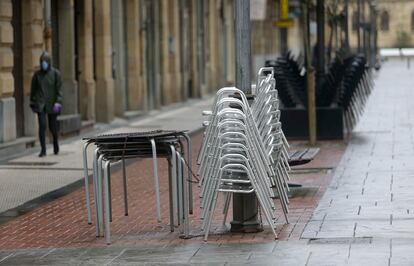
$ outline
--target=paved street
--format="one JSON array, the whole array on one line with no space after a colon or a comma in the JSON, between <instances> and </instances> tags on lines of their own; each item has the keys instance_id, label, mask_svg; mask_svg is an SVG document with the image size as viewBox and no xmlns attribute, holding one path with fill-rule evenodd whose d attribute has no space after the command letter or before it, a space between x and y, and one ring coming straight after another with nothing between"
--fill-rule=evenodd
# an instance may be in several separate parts
<instances>
[{"instance_id":1,"label":"paved street","mask_svg":"<svg viewBox=\"0 0 414 266\"><path fill-rule=\"evenodd\" d=\"M2 185L0 188L0 214L8 210L12 209L46 194L57 190L82 179L83 174L82 157L82 153L83 141L78 138L65 141L61 146L61 153L57 156L53 155L52 146L47 151L48 156L43 158L38 158L39 147L34 148L32 153L22 157L12 160L0 165L0 182ZM120 132L141 131L159 129L187 129L191 131L196 131L200 129L202 120L201 111L209 108L211 101L211 97L207 99L198 101L191 101L182 106L167 110L150 113L147 117L131 121L117 121L108 127L100 130L100 133L113 133ZM89 155L89 161L91 161L92 151L90 148Z\"/></svg>"},{"instance_id":2,"label":"paved street","mask_svg":"<svg viewBox=\"0 0 414 266\"><path fill-rule=\"evenodd\" d=\"M301 237L307 239L317 238L327 242L351 239L357 242L367 242L371 244L350 248L350 253L356 252L357 257L378 254L377 260L383 264L389 259L392 265L414 265L414 254L407 250L414 250L414 216L413 212L414 200L414 144L413 139L414 113L412 107L412 100L414 96L412 76L414 70L407 70L405 63L398 61L391 61L384 64L377 82L376 89L371 97L364 115L354 133L340 164L336 170L333 180Z\"/></svg>"},{"instance_id":3,"label":"paved street","mask_svg":"<svg viewBox=\"0 0 414 266\"><path fill-rule=\"evenodd\" d=\"M114 173L113 192L114 201L113 244L107 247L103 240L95 238L93 225L87 225L83 190L79 189L0 226L0 265L158 265L162 264L231 265L400 265L414 265L414 154L414 115L411 107L414 96L412 77L414 70L407 70L405 64L399 61L389 61L383 65L364 115L351 137L346 148L342 142L321 142L321 152L313 162L292 173L292 180L303 184L304 188L295 192L291 200L291 224L284 226L280 218L278 241L274 241L268 228L257 234L232 234L220 225L221 216L214 217L214 232L206 243L200 236L200 224L198 211L192 217L191 221L193 238L188 240L179 239L177 234L168 231L166 180L162 180L161 188L162 194L163 221L157 224L155 216L151 163L149 159L132 163L128 168L130 190L135 192L130 198L131 211L128 217L122 215L121 179L119 173ZM194 144L195 155L201 142L201 134L196 134L192 137ZM167 168L165 163L160 165L160 176L165 176ZM198 209L197 191L194 196L195 210ZM301 142L293 146L304 146Z\"/></svg>"}]
</instances>

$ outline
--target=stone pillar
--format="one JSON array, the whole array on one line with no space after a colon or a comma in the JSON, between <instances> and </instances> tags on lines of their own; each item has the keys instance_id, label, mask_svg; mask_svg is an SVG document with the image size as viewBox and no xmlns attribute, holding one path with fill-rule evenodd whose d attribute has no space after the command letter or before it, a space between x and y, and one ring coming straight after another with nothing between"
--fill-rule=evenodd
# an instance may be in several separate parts
<instances>
[{"instance_id":1,"label":"stone pillar","mask_svg":"<svg viewBox=\"0 0 414 266\"><path fill-rule=\"evenodd\" d=\"M79 114L79 108L78 85L76 79L76 73L75 58L76 54L75 43L75 23L74 0L58 0L58 24L57 29L53 29L58 31L58 47L53 47L53 49L58 49L59 61L58 67L62 77L62 91L63 95L62 110L62 115L59 116L60 124L60 133L65 134L79 131L81 127L81 118Z\"/></svg>"},{"instance_id":2,"label":"stone pillar","mask_svg":"<svg viewBox=\"0 0 414 266\"><path fill-rule=\"evenodd\" d=\"M171 1L172 6L173 16L172 15L173 23L173 29L171 33L173 40L173 47L174 67L174 71L172 74L174 78L175 84L174 102L178 102L183 100L183 88L182 84L183 76L181 65L181 45L182 45L180 36L182 27L180 25L180 13L179 11L180 7L179 0Z\"/></svg>"},{"instance_id":3,"label":"stone pillar","mask_svg":"<svg viewBox=\"0 0 414 266\"><path fill-rule=\"evenodd\" d=\"M79 80L80 106L80 109L82 120L95 120L95 83L93 69L94 69L93 46L93 0L85 0L80 3L83 12L77 17L78 25L78 37L79 73L80 71Z\"/></svg>"},{"instance_id":4,"label":"stone pillar","mask_svg":"<svg viewBox=\"0 0 414 266\"><path fill-rule=\"evenodd\" d=\"M11 0L0 0L0 143L11 141L16 139L16 129L15 106L15 101L12 96L14 91L14 80L12 72L13 66L13 53L12 49L13 41L13 28L11 22L13 13Z\"/></svg>"},{"instance_id":5,"label":"stone pillar","mask_svg":"<svg viewBox=\"0 0 414 266\"><path fill-rule=\"evenodd\" d=\"M127 74L128 72L128 106L130 110L143 110L144 104L146 101L146 95L144 89L142 78L142 61L141 52L142 48L140 40L140 17L139 0L127 0L127 23L128 67Z\"/></svg>"},{"instance_id":6,"label":"stone pillar","mask_svg":"<svg viewBox=\"0 0 414 266\"><path fill-rule=\"evenodd\" d=\"M77 82L75 79L75 40L74 17L74 0L59 0L58 7L58 15L59 47L54 47L59 49L59 69L61 73L63 85L62 91L63 95L62 114L66 115L71 114L78 114L78 95Z\"/></svg>"},{"instance_id":7,"label":"stone pillar","mask_svg":"<svg viewBox=\"0 0 414 266\"><path fill-rule=\"evenodd\" d=\"M115 0L111 0L112 34L113 58L113 69L112 69L114 81L115 89L115 96L116 100L115 105L115 114L118 116L123 116L126 109L126 98L127 100L126 89L127 84L126 75L126 56L127 52L126 50L124 20L125 16L124 1Z\"/></svg>"},{"instance_id":8,"label":"stone pillar","mask_svg":"<svg viewBox=\"0 0 414 266\"><path fill-rule=\"evenodd\" d=\"M22 2L22 17L23 19L22 23L23 31L22 41L23 45L23 68L24 100L24 117L25 121L24 132L26 136L32 136L37 135L37 119L35 114L31 110L29 106L30 102L30 92L32 76L35 71L39 69L39 58L44 48L43 31L43 11L42 0L28 0Z\"/></svg>"},{"instance_id":9,"label":"stone pillar","mask_svg":"<svg viewBox=\"0 0 414 266\"><path fill-rule=\"evenodd\" d=\"M160 16L160 4L159 0L155 0L157 1L154 1L154 35L155 35L154 39L155 43L154 58L155 62L157 62L154 67L155 73L155 90L156 90L155 104L154 108L158 109L162 106L161 82L163 78L161 72L161 64L160 66L161 58L161 42L160 25L161 21Z\"/></svg>"},{"instance_id":10,"label":"stone pillar","mask_svg":"<svg viewBox=\"0 0 414 266\"><path fill-rule=\"evenodd\" d=\"M172 77L170 71L172 64L170 56L170 50L172 47L172 40L170 35L169 26L170 28L169 21L169 4L170 0L161 0L161 36L162 34L161 43L161 51L162 49L161 58L161 62L162 68L161 72L162 80L162 104L165 105L169 104L173 102L173 96L172 91L174 86L172 86Z\"/></svg>"},{"instance_id":11,"label":"stone pillar","mask_svg":"<svg viewBox=\"0 0 414 266\"><path fill-rule=\"evenodd\" d=\"M113 120L114 116L114 82L112 76L112 56L111 33L110 0L95 0L95 43L96 81L96 120L100 122L109 122Z\"/></svg>"},{"instance_id":12,"label":"stone pillar","mask_svg":"<svg viewBox=\"0 0 414 266\"><path fill-rule=\"evenodd\" d=\"M210 81L209 83L210 85L208 89L210 92L214 92L218 90L218 66L219 59L218 56L219 47L218 36L218 18L219 16L217 8L217 0L209 0L209 15L208 19L209 31L209 43L210 59L209 57L210 65L209 63L210 68L209 71L210 75L209 77Z\"/></svg>"},{"instance_id":13,"label":"stone pillar","mask_svg":"<svg viewBox=\"0 0 414 266\"><path fill-rule=\"evenodd\" d=\"M192 97L201 97L201 87L198 68L199 61L198 60L198 33L197 28L198 30L197 17L197 10L198 0L191 0L190 16L191 18L191 37L190 41L191 47L191 61L190 72L192 83Z\"/></svg>"},{"instance_id":14,"label":"stone pillar","mask_svg":"<svg viewBox=\"0 0 414 266\"><path fill-rule=\"evenodd\" d=\"M189 95L190 68L191 48L190 42L191 38L190 14L189 13L190 8L189 5L189 1L185 0L179 0L179 13L178 18L179 16L181 26L180 37L181 46L180 51L181 68L182 84L179 88L181 88L181 97L182 95L181 101L185 101L188 99Z\"/></svg>"}]
</instances>

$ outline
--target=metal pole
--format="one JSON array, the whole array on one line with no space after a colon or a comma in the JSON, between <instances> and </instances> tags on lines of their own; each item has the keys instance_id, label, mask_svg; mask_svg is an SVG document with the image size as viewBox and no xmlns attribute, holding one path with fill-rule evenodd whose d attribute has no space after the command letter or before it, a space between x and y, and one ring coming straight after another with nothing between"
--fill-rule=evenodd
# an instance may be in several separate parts
<instances>
[{"instance_id":1,"label":"metal pole","mask_svg":"<svg viewBox=\"0 0 414 266\"><path fill-rule=\"evenodd\" d=\"M288 51L288 34L287 30L289 30L285 27L281 27L280 30L280 43L281 51L282 55L287 53ZM279 20L281 21L285 21L289 19L289 4L288 0L280 0L279 7L280 5L279 14Z\"/></svg>"},{"instance_id":2,"label":"metal pole","mask_svg":"<svg viewBox=\"0 0 414 266\"><path fill-rule=\"evenodd\" d=\"M283 55L287 53L288 49L288 37L287 33L288 29L286 28L280 28L280 40L281 54Z\"/></svg>"},{"instance_id":3,"label":"metal pole","mask_svg":"<svg viewBox=\"0 0 414 266\"><path fill-rule=\"evenodd\" d=\"M251 61L251 44L250 21L250 0L238 0L234 2L235 4L235 27L236 49L236 87L246 93L251 93L251 75L250 71Z\"/></svg>"},{"instance_id":4,"label":"metal pole","mask_svg":"<svg viewBox=\"0 0 414 266\"><path fill-rule=\"evenodd\" d=\"M310 43L309 28L308 2L304 0L303 5L303 20L304 38L305 52L306 62L307 84L308 106L308 112L309 134L309 141L311 145L315 145L317 138L316 117L315 94L315 72L312 66L312 60Z\"/></svg>"},{"instance_id":5,"label":"metal pole","mask_svg":"<svg viewBox=\"0 0 414 266\"><path fill-rule=\"evenodd\" d=\"M235 10L235 15L236 63L236 87L247 94L251 94L251 48L250 25L250 0L234 0ZM260 230L260 225L257 218L257 199L255 193L247 194L243 194L233 193L233 220L231 223L231 232L256 232Z\"/></svg>"}]
</instances>

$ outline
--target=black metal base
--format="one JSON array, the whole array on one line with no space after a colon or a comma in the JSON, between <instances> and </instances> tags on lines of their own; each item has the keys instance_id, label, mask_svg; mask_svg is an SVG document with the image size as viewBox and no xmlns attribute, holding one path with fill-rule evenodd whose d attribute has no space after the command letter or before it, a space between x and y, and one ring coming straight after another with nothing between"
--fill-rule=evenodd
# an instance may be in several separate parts
<instances>
[{"instance_id":1,"label":"black metal base","mask_svg":"<svg viewBox=\"0 0 414 266\"><path fill-rule=\"evenodd\" d=\"M231 223L231 227L230 231L236 233L255 233L263 231L263 228L261 224L256 220L257 221L246 221L242 223L240 223L236 221L232 221Z\"/></svg>"},{"instance_id":2,"label":"black metal base","mask_svg":"<svg viewBox=\"0 0 414 266\"><path fill-rule=\"evenodd\" d=\"M257 204L258 202L255 193L247 194L242 194L234 193L233 196L233 220L231 223L231 232L253 233L263 231L262 226L258 220L258 211Z\"/></svg>"},{"instance_id":3,"label":"black metal base","mask_svg":"<svg viewBox=\"0 0 414 266\"><path fill-rule=\"evenodd\" d=\"M344 138L343 118L343 112L342 108L336 107L319 107L317 110L317 136L319 140L342 139ZM308 122L308 114L306 108L283 108L281 111L281 119L283 131L286 137L290 139L307 139L309 135Z\"/></svg>"}]
</instances>

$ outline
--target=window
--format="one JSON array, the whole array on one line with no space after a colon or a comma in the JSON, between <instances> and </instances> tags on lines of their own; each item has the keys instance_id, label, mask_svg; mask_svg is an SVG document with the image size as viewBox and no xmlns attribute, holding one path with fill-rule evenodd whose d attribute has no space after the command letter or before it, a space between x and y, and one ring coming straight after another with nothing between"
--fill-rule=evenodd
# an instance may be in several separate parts
<instances>
[{"instance_id":1,"label":"window","mask_svg":"<svg viewBox=\"0 0 414 266\"><path fill-rule=\"evenodd\" d=\"M380 30L383 31L389 31L389 13L387 11L383 11L381 14L380 19Z\"/></svg>"},{"instance_id":2,"label":"window","mask_svg":"<svg viewBox=\"0 0 414 266\"><path fill-rule=\"evenodd\" d=\"M357 31L358 29L358 12L356 11L354 11L352 15L352 31Z\"/></svg>"}]
</instances>

